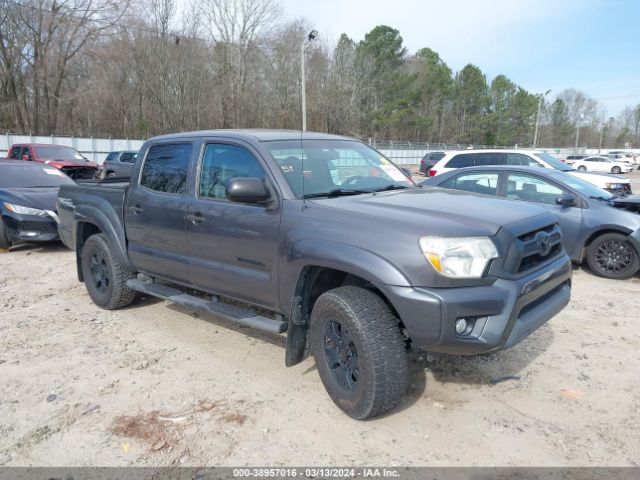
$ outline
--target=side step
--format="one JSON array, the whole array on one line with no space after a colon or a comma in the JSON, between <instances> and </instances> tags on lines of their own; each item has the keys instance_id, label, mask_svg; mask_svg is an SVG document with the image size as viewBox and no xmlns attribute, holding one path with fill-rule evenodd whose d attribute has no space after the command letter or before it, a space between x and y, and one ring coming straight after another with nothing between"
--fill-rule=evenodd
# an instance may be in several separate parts
<instances>
[{"instance_id":1,"label":"side step","mask_svg":"<svg viewBox=\"0 0 640 480\"><path fill-rule=\"evenodd\" d=\"M187 307L208 312L221 317L229 321L245 326L272 333L279 334L287 330L287 322L283 321L281 316L276 320L258 315L252 310L239 307L214 300L210 301L187 294L180 290L163 284L148 282L137 279L131 279L127 281L127 286L133 290L170 301Z\"/></svg>"}]
</instances>

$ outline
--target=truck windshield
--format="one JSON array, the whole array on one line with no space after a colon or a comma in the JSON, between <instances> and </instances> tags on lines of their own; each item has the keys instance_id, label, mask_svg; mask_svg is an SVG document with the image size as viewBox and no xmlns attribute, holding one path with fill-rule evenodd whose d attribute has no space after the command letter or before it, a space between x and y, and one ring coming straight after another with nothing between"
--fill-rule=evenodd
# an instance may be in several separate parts
<instances>
[{"instance_id":1,"label":"truck windshield","mask_svg":"<svg viewBox=\"0 0 640 480\"><path fill-rule=\"evenodd\" d=\"M70 147L37 146L33 148L35 148L37 155L39 159L63 160L80 161L87 161L83 156L74 149Z\"/></svg>"},{"instance_id":2,"label":"truck windshield","mask_svg":"<svg viewBox=\"0 0 640 480\"><path fill-rule=\"evenodd\" d=\"M379 153L361 142L344 140L282 140L278 141L266 142L266 147L275 161L280 167L288 183L298 198L364 193L376 191L415 187L414 182L398 167Z\"/></svg>"}]
</instances>

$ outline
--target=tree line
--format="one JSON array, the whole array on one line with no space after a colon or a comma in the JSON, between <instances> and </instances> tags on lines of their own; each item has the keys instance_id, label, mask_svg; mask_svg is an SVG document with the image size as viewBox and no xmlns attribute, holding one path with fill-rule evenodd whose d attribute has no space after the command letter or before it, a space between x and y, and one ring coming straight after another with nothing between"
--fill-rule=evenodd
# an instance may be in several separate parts
<instances>
[{"instance_id":1,"label":"tree line","mask_svg":"<svg viewBox=\"0 0 640 480\"><path fill-rule=\"evenodd\" d=\"M19 133L142 138L168 132L218 128L301 128L301 49L305 58L308 129L358 137L457 144L532 146L536 119L540 110L539 146L625 147L625 143L640 146L640 105L628 108L615 118L605 116L602 104L575 89L567 89L550 98L523 88L501 74L490 80L477 65L469 64L455 73L435 50L425 47L412 54L404 47L401 32L389 26L378 25L358 41L343 33L335 45L323 39L304 41L312 27L308 19L286 19L277 0L195 0L179 9L175 0L0 0L0 130Z\"/></svg>"}]
</instances>

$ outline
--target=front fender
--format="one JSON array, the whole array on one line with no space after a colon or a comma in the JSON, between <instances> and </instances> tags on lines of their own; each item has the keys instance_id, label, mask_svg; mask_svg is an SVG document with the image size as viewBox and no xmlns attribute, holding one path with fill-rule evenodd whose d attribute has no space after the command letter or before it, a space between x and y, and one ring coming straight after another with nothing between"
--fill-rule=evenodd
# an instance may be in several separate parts
<instances>
[{"instance_id":1,"label":"front fender","mask_svg":"<svg viewBox=\"0 0 640 480\"><path fill-rule=\"evenodd\" d=\"M103 233L108 239L113 252L122 268L127 271L132 272L136 271L135 267L130 260L126 248L126 239L123 225L113 208L102 210L92 205L81 205L76 207L74 214L73 233L75 241L79 275L81 275L80 268L80 258L85 236L85 230L89 225L93 225Z\"/></svg>"},{"instance_id":2,"label":"front fender","mask_svg":"<svg viewBox=\"0 0 640 480\"><path fill-rule=\"evenodd\" d=\"M291 300L295 295L298 280L304 268L310 266L330 268L352 274L372 283L399 286L410 286L409 280L398 268L382 257L368 250L344 243L315 239L301 239L291 245L280 266L280 304L284 312L291 306Z\"/></svg>"}]
</instances>

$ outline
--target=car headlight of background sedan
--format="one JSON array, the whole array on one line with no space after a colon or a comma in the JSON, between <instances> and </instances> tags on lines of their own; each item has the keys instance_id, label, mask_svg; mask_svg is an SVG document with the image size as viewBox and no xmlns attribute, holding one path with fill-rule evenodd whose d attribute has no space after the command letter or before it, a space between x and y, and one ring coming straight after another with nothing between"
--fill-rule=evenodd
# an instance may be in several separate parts
<instances>
[{"instance_id":1,"label":"car headlight of background sedan","mask_svg":"<svg viewBox=\"0 0 640 480\"><path fill-rule=\"evenodd\" d=\"M47 212L43 210L27 207L8 203L4 202L4 207L8 210L14 213L24 215L47 216Z\"/></svg>"},{"instance_id":2,"label":"car headlight of background sedan","mask_svg":"<svg viewBox=\"0 0 640 480\"><path fill-rule=\"evenodd\" d=\"M468 237L456 238L434 237L422 237L419 241L419 245L428 262L439 272L448 277L481 278L484 273L489 262L498 257L498 251L493 241L486 237Z\"/></svg>"}]
</instances>

